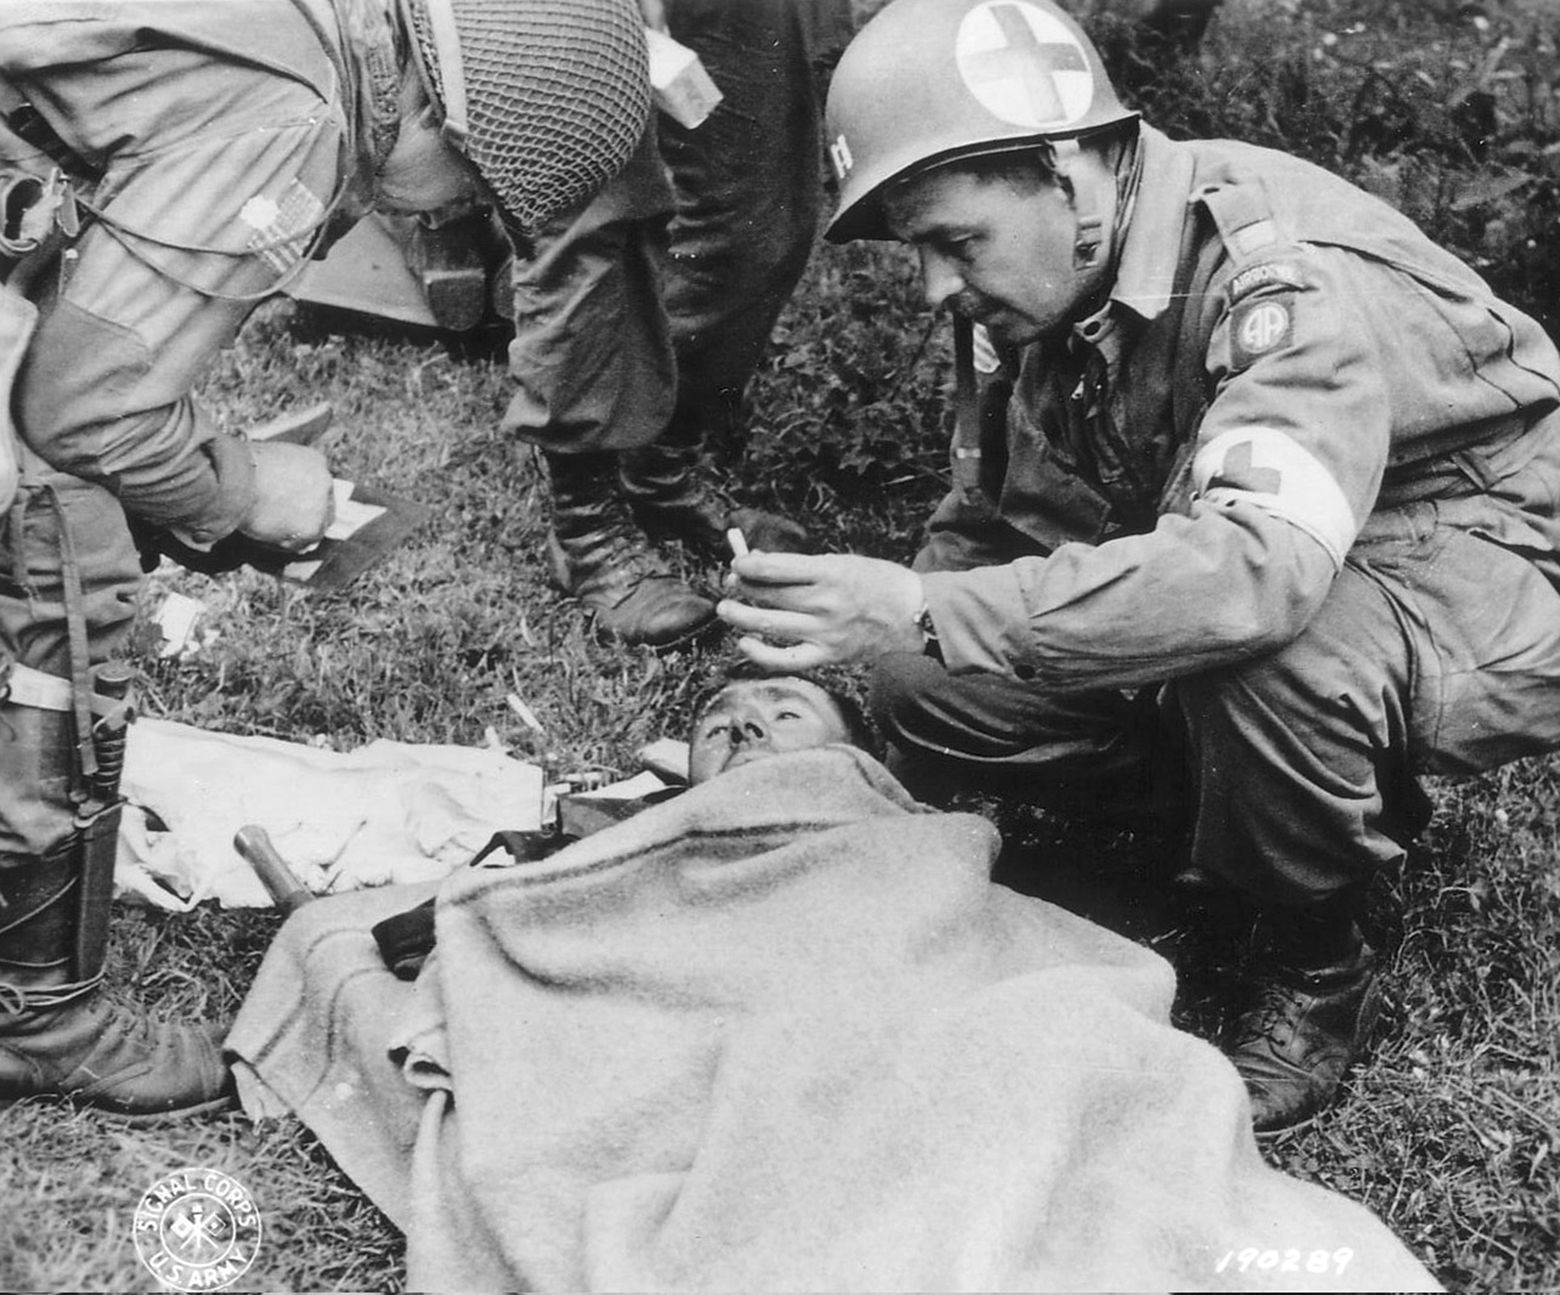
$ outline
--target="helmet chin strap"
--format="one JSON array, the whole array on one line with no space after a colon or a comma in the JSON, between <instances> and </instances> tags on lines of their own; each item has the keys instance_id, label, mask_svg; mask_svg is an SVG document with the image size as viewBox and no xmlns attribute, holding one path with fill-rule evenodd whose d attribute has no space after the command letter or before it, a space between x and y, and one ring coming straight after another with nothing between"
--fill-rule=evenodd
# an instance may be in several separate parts
<instances>
[{"instance_id":1,"label":"helmet chin strap","mask_svg":"<svg viewBox=\"0 0 1560 1295\"><path fill-rule=\"evenodd\" d=\"M1077 139L1070 137L1048 141L1047 146L1053 171L1066 185L1072 196L1076 222L1073 256L1074 270L1096 269L1101 262L1105 240L1103 217L1100 204L1096 200L1095 188L1076 166L1081 150Z\"/></svg>"}]
</instances>

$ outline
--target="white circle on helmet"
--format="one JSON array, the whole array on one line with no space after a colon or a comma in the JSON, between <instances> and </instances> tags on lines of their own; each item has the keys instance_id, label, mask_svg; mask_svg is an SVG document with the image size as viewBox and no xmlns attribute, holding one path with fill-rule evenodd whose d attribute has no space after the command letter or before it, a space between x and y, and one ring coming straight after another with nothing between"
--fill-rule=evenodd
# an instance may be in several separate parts
<instances>
[{"instance_id":1,"label":"white circle on helmet","mask_svg":"<svg viewBox=\"0 0 1560 1295\"><path fill-rule=\"evenodd\" d=\"M1071 30L1053 14L1021 0L994 0L976 5L962 20L956 38L955 58L963 83L987 111L1004 121L1026 129L1054 129L1066 127L1086 115L1094 99L1094 75L1085 49Z\"/></svg>"}]
</instances>

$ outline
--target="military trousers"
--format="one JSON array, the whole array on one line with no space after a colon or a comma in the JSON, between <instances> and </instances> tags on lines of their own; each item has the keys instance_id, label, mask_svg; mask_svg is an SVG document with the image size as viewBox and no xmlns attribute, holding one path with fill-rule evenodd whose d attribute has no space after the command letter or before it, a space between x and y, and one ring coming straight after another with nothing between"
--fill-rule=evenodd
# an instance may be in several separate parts
<instances>
[{"instance_id":1,"label":"military trousers","mask_svg":"<svg viewBox=\"0 0 1560 1295\"><path fill-rule=\"evenodd\" d=\"M702 125L685 129L664 116L653 122L633 162L583 209L560 217L536 241L535 256L517 263L513 275L515 331L508 364L518 387L503 421L507 430L546 450L565 453L634 449L658 439L674 419L705 425L686 430L691 443L729 427L782 309L805 268L821 211L821 68L847 42L851 28L848 0L667 0L669 34L696 51L724 98Z\"/></svg>"},{"instance_id":2,"label":"military trousers","mask_svg":"<svg viewBox=\"0 0 1560 1295\"><path fill-rule=\"evenodd\" d=\"M108 660L123 647L135 612L135 599L144 577L123 509L105 489L48 467L24 448L21 488L0 528L0 680L12 661L63 680L70 678L74 666L70 627L71 582L67 566L73 565L80 581L79 613L87 658L92 665ZM75 808L69 796L75 781L73 724L68 711L36 711L5 699L0 685L0 869L46 855L74 833Z\"/></svg>"},{"instance_id":3,"label":"military trousers","mask_svg":"<svg viewBox=\"0 0 1560 1295\"><path fill-rule=\"evenodd\" d=\"M897 653L879 660L872 681L875 714L924 795L943 778L1044 800L1055 788L1130 787L1150 796L1179 785L1185 792L1192 865L1229 882L1261 904L1317 902L1401 861L1410 836L1417 779L1422 775L1466 775L1560 747L1560 589L1520 546L1499 541L1512 528L1469 524L1481 509L1467 500L1427 500L1379 512L1371 519L1314 619L1296 639L1276 651L1206 673L1171 677L1150 696L1128 698L1114 692L1046 693L1007 675L952 675L924 656Z\"/></svg>"}]
</instances>

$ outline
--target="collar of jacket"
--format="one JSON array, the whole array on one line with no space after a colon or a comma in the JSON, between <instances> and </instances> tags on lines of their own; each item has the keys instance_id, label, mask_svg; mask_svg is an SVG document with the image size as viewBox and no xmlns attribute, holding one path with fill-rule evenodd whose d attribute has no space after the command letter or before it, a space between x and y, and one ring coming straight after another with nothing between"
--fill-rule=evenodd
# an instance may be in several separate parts
<instances>
[{"instance_id":1,"label":"collar of jacket","mask_svg":"<svg viewBox=\"0 0 1560 1295\"><path fill-rule=\"evenodd\" d=\"M1171 301L1177 274L1194 173L1192 154L1146 123L1140 127L1139 147L1143 155L1143 167L1134 207L1128 223L1114 283L1103 314L1120 305L1147 321L1162 314Z\"/></svg>"}]
</instances>

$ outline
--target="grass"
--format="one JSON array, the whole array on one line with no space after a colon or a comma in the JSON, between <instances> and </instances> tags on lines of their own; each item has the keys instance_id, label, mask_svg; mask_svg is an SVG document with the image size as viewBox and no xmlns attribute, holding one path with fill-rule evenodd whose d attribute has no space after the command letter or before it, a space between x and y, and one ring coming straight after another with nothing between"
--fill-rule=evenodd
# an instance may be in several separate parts
<instances>
[{"instance_id":1,"label":"grass","mask_svg":"<svg viewBox=\"0 0 1560 1295\"><path fill-rule=\"evenodd\" d=\"M718 643L662 654L600 646L545 583L543 496L530 455L495 431L510 385L498 356L429 340L299 329L285 305L262 309L204 385L208 406L235 428L323 397L338 413L327 448L340 471L428 501L436 519L412 544L344 592L310 599L258 576L158 576L147 599L170 585L204 600L219 640L185 664L157 660L147 630L135 642L149 713L216 728L353 747L374 738L481 744L490 730L518 756L561 769L631 770L632 753L649 738L680 730L695 694L727 661ZM1560 1290L1560 757L1525 762L1462 784L1433 783L1436 815L1394 886L1401 903L1384 1028L1343 1103L1312 1127L1267 1144L1275 1164L1369 1203L1453 1290ZM1541 314L1560 299L1560 254L1552 238L1560 131L1544 59L1553 57L1555 19L1533 2L1473 6L1228 0L1200 57L1133 78L1136 95L1175 133L1222 133L1290 146L1398 198L1444 241L1488 269L1510 297ZM943 483L947 336L920 315L913 266L894 249L822 248L778 331L772 358L756 385L748 452L724 463L750 501L808 514L831 545L903 560ZM258 1290L400 1289L401 1241L297 1124L230 1120L131 1132L90 1115L25 1104L0 1114L0 1289L146 1289L126 1228L139 1195L158 1175L188 1163L225 1169L257 1196L268 1238L243 1287ZM1193 1028L1217 1024L1213 985L1239 952L1192 933L1187 912L1163 904L1164 845L1152 837L1007 809L1009 875L1189 959L1180 1017ZM204 910L179 919L122 908L115 916L114 979L120 991L176 1016L234 1011L278 922L271 913ZM547 731L539 738L504 703L512 691L529 703ZM1123 68L1138 54L1104 19L1098 29ZM1491 175L1517 184L1497 194Z\"/></svg>"}]
</instances>

